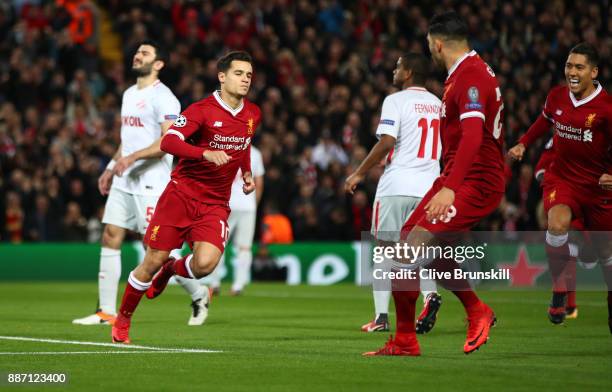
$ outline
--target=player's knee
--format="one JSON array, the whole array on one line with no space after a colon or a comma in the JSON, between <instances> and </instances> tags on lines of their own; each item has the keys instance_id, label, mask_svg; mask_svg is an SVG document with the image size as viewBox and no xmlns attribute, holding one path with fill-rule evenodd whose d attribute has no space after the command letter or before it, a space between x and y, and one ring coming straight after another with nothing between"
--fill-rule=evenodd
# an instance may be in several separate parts
<instances>
[{"instance_id":1,"label":"player's knee","mask_svg":"<svg viewBox=\"0 0 612 392\"><path fill-rule=\"evenodd\" d=\"M213 272L220 258L213 255L205 254L194 254L192 261L192 272L196 278L201 278L207 276Z\"/></svg>"},{"instance_id":2,"label":"player's knee","mask_svg":"<svg viewBox=\"0 0 612 392\"><path fill-rule=\"evenodd\" d=\"M558 235L567 233L569 230L569 222L567 222L563 220L549 220L548 227L548 231L549 231L554 234Z\"/></svg>"},{"instance_id":3,"label":"player's knee","mask_svg":"<svg viewBox=\"0 0 612 392\"><path fill-rule=\"evenodd\" d=\"M548 231L554 234L558 235L567 233L569 231L571 222L571 212L561 211L556 212L558 213L550 213L548 219Z\"/></svg>"}]
</instances>

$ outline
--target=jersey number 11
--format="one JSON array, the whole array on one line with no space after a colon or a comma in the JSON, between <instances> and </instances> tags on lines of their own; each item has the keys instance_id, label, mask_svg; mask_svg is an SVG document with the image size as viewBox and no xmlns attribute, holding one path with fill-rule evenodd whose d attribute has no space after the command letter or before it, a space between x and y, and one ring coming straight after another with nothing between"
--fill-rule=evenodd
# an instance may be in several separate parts
<instances>
[{"instance_id":1,"label":"jersey number 11","mask_svg":"<svg viewBox=\"0 0 612 392\"><path fill-rule=\"evenodd\" d=\"M425 158L425 149L427 140L428 132L430 128L433 130L433 139L431 155L432 160L438 160L438 143L439 137L440 119L434 119L428 124L427 118L421 118L418 122L418 127L422 130L420 145L418 153L416 158Z\"/></svg>"}]
</instances>

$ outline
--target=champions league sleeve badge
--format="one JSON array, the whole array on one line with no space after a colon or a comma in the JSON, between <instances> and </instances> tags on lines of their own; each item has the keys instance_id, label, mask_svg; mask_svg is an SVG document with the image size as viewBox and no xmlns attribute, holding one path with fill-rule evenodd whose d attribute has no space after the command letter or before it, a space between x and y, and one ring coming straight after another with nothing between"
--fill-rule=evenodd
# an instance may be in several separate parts
<instances>
[{"instance_id":1,"label":"champions league sleeve badge","mask_svg":"<svg viewBox=\"0 0 612 392\"><path fill-rule=\"evenodd\" d=\"M466 109L473 110L480 110L482 109L482 105L479 101L479 93L478 89L474 86L473 86L468 89L467 94L470 101L470 103L466 104Z\"/></svg>"},{"instance_id":2,"label":"champions league sleeve badge","mask_svg":"<svg viewBox=\"0 0 612 392\"><path fill-rule=\"evenodd\" d=\"M187 120L185 116L183 115L179 115L177 119L174 121L173 126L181 128L186 126L187 122Z\"/></svg>"}]
</instances>

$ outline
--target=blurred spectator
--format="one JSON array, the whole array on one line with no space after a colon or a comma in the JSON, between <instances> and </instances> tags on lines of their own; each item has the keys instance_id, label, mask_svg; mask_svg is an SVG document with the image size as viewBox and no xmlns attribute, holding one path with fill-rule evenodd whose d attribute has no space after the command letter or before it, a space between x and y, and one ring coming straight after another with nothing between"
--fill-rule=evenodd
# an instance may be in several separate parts
<instances>
[{"instance_id":1,"label":"blurred spectator","mask_svg":"<svg viewBox=\"0 0 612 392\"><path fill-rule=\"evenodd\" d=\"M26 217L26 226L25 224L26 239L30 241L54 241L59 239L60 231L59 221L60 215L54 210L50 208L49 198L43 194L37 194L35 202L35 210Z\"/></svg>"},{"instance_id":2,"label":"blurred spectator","mask_svg":"<svg viewBox=\"0 0 612 392\"><path fill-rule=\"evenodd\" d=\"M293 233L289 219L284 215L280 213L276 207L272 204L268 204L264 209L262 237L262 243L267 244L288 244L293 242Z\"/></svg>"},{"instance_id":3,"label":"blurred spectator","mask_svg":"<svg viewBox=\"0 0 612 392\"><path fill-rule=\"evenodd\" d=\"M66 212L62 221L61 231L62 235L61 239L64 241L73 242L85 242L87 239L87 221L81 213L80 205L73 201L67 204Z\"/></svg>"},{"instance_id":4,"label":"blurred spectator","mask_svg":"<svg viewBox=\"0 0 612 392\"><path fill-rule=\"evenodd\" d=\"M336 142L332 140L330 132L325 129L318 144L314 148L312 152L312 162L316 164L320 170L326 170L331 162L338 162L344 165L348 164L348 158L346 154Z\"/></svg>"},{"instance_id":5,"label":"blurred spectator","mask_svg":"<svg viewBox=\"0 0 612 392\"><path fill-rule=\"evenodd\" d=\"M352 201L351 209L353 217L352 222L353 222L352 231L352 239L357 240L361 240L361 232L370 232L372 225L372 208L367 196L366 192L362 190L357 190L354 195Z\"/></svg>"},{"instance_id":6,"label":"blurred spectator","mask_svg":"<svg viewBox=\"0 0 612 392\"><path fill-rule=\"evenodd\" d=\"M19 243L23 241L23 236L24 214L19 196L16 192L10 191L6 195L5 225L5 230L8 241L15 243Z\"/></svg>"},{"instance_id":7,"label":"blurred spectator","mask_svg":"<svg viewBox=\"0 0 612 392\"><path fill-rule=\"evenodd\" d=\"M104 206L100 206L97 210L95 214L87 221L87 242L92 243L98 243L101 241L103 230L102 218L104 213Z\"/></svg>"}]
</instances>

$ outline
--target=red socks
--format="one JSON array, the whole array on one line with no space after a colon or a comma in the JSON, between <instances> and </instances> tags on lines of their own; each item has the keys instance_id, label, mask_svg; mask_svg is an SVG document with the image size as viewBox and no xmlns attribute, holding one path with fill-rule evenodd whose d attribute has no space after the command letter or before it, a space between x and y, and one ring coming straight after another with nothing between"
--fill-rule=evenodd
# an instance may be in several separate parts
<instances>
[{"instance_id":1,"label":"red socks","mask_svg":"<svg viewBox=\"0 0 612 392\"><path fill-rule=\"evenodd\" d=\"M174 271L175 274L185 278L192 279L196 278L192 274L188 265L192 257L192 253L182 258L172 261L173 265L171 267Z\"/></svg>"},{"instance_id":2,"label":"red socks","mask_svg":"<svg viewBox=\"0 0 612 392\"><path fill-rule=\"evenodd\" d=\"M415 332L415 312L416 302L419 295L419 291L412 291L392 291L396 310L396 335L395 340L398 345L403 346L408 346L414 340Z\"/></svg>"},{"instance_id":3,"label":"red socks","mask_svg":"<svg viewBox=\"0 0 612 392\"><path fill-rule=\"evenodd\" d=\"M480 304L480 300L473 290L456 290L452 292L454 293L462 303L467 312L469 313L477 308L475 307Z\"/></svg>"},{"instance_id":4,"label":"red socks","mask_svg":"<svg viewBox=\"0 0 612 392\"><path fill-rule=\"evenodd\" d=\"M403 346L410 346L414 341L416 335L415 328L415 313L416 303L419 296L419 278L414 279L397 279L392 281L392 293L394 300L396 312L396 335L395 340L398 345Z\"/></svg>"},{"instance_id":5,"label":"red socks","mask_svg":"<svg viewBox=\"0 0 612 392\"><path fill-rule=\"evenodd\" d=\"M143 295L151 284L151 282L145 283L138 281L133 275L132 271L129 276L127 285L124 293L119 311L120 314L127 318L131 318Z\"/></svg>"},{"instance_id":6,"label":"red socks","mask_svg":"<svg viewBox=\"0 0 612 392\"><path fill-rule=\"evenodd\" d=\"M553 292L565 292L568 290L566 282L566 269L569 264L570 254L569 245L567 241L563 245L556 247L546 244L546 251L548 258L548 262L553 284Z\"/></svg>"}]
</instances>

